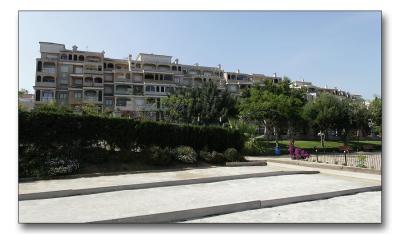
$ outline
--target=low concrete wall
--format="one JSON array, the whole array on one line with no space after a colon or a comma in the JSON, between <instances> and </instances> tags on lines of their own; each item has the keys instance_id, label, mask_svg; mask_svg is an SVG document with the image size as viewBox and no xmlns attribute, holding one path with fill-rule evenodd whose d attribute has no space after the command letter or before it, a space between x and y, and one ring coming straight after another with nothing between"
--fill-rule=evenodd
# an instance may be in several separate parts
<instances>
[{"instance_id":1,"label":"low concrete wall","mask_svg":"<svg viewBox=\"0 0 400 234\"><path fill-rule=\"evenodd\" d=\"M265 166L267 165L267 161L253 161L249 162L226 162L226 166L232 167L239 166Z\"/></svg>"},{"instance_id":2,"label":"low concrete wall","mask_svg":"<svg viewBox=\"0 0 400 234\"><path fill-rule=\"evenodd\" d=\"M286 205L303 202L327 199L342 196L346 196L364 192L381 191L381 186L370 186L372 187L367 187L323 193L299 196L268 200L258 200L254 201L237 203L215 206L177 211L130 217L92 222L93 223L165 223L180 222L189 220L198 219L206 217L250 210L263 208L267 208Z\"/></svg>"}]
</instances>

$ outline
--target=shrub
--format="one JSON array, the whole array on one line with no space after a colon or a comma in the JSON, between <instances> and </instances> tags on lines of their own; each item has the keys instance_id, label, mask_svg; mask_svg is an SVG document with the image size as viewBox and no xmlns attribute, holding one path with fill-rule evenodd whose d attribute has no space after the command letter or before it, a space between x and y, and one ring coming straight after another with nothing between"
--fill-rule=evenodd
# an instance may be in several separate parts
<instances>
[{"instance_id":1,"label":"shrub","mask_svg":"<svg viewBox=\"0 0 400 234\"><path fill-rule=\"evenodd\" d=\"M222 163L226 162L225 161L224 155L221 153L215 152L217 151L212 151L211 154L212 161L217 164Z\"/></svg>"},{"instance_id":2,"label":"shrub","mask_svg":"<svg viewBox=\"0 0 400 234\"><path fill-rule=\"evenodd\" d=\"M210 152L206 151L202 150L204 151L200 151L199 156L200 158L209 163L216 164L222 163L226 161L225 160L224 157L222 153L219 153L215 151Z\"/></svg>"},{"instance_id":3,"label":"shrub","mask_svg":"<svg viewBox=\"0 0 400 234\"><path fill-rule=\"evenodd\" d=\"M223 154L225 159L229 162L233 162L242 160L242 159L238 151L234 148L229 148L225 150L224 154Z\"/></svg>"},{"instance_id":4,"label":"shrub","mask_svg":"<svg viewBox=\"0 0 400 234\"><path fill-rule=\"evenodd\" d=\"M147 158L150 164L158 165L162 166L170 164L172 161L173 157L171 149L168 147L162 148L158 146L151 146L146 149L146 154L148 158Z\"/></svg>"},{"instance_id":5,"label":"shrub","mask_svg":"<svg viewBox=\"0 0 400 234\"><path fill-rule=\"evenodd\" d=\"M47 160L45 164L48 169L47 170L47 175L50 176L68 175L73 174L79 169L79 163L77 160L67 159L54 158L54 159Z\"/></svg>"},{"instance_id":6,"label":"shrub","mask_svg":"<svg viewBox=\"0 0 400 234\"><path fill-rule=\"evenodd\" d=\"M192 164L197 162L197 154L193 148L188 146L181 146L179 147L178 147L174 150L175 154L175 158L179 161L185 163Z\"/></svg>"},{"instance_id":7,"label":"shrub","mask_svg":"<svg viewBox=\"0 0 400 234\"><path fill-rule=\"evenodd\" d=\"M368 166L364 165L366 164L366 161L367 157L365 156L357 156L357 163L356 167L366 168Z\"/></svg>"}]
</instances>

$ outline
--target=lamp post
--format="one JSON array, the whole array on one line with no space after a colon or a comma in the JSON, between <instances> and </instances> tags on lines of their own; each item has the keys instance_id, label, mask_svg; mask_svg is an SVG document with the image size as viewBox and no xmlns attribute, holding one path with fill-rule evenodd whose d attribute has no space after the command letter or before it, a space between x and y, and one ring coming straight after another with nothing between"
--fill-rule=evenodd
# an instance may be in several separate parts
<instances>
[{"instance_id":1,"label":"lamp post","mask_svg":"<svg viewBox=\"0 0 400 234\"><path fill-rule=\"evenodd\" d=\"M320 133L319 131L318 136L320 136L321 146L325 151L324 145L324 141L325 135L320 129Z\"/></svg>"}]
</instances>

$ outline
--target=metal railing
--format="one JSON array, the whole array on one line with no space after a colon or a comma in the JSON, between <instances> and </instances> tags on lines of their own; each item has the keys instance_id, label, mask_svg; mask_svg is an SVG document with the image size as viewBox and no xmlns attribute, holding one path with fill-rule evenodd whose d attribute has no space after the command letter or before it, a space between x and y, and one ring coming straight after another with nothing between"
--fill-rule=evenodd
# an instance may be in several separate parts
<instances>
[{"instance_id":1,"label":"metal railing","mask_svg":"<svg viewBox=\"0 0 400 234\"><path fill-rule=\"evenodd\" d=\"M381 157L382 159L381 153L364 153L358 152L356 153L314 153L309 156L306 160L311 162L315 162L329 164L333 164L347 166L364 168L368 168L377 170L381 170Z\"/></svg>"}]
</instances>

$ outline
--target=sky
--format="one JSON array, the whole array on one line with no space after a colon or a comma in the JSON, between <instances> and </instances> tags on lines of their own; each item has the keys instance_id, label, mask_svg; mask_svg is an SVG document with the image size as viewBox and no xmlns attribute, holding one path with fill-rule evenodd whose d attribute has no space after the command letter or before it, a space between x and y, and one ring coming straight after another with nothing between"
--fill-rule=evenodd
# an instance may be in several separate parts
<instances>
[{"instance_id":1,"label":"sky","mask_svg":"<svg viewBox=\"0 0 400 234\"><path fill-rule=\"evenodd\" d=\"M336 87L360 95L369 100L376 95L381 96L381 11L303 11L299 12L293 11L205 11L201 12L193 11L180 12L168 11L79 12L65 11L42 12L38 11L20 11L19 16L19 88L24 88L32 92L35 79L35 58L40 57L39 48L39 41L53 42L65 44L67 49L71 49L73 45L77 45L79 50L104 51L107 58L127 58L130 53L135 59L138 53L150 53L168 55L178 58L181 64L198 64L206 66L216 66L220 63L225 71L237 71L270 75L286 76L292 80L305 80L319 86Z\"/></svg>"}]
</instances>

